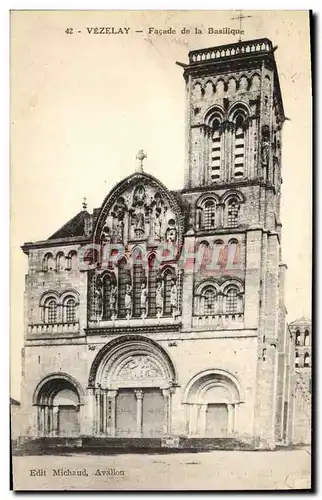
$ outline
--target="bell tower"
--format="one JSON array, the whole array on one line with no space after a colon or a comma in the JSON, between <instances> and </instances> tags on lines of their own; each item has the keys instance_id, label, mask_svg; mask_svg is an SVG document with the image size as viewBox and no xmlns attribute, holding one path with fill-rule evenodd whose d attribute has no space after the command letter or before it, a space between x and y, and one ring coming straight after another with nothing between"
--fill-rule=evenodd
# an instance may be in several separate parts
<instances>
[{"instance_id":1,"label":"bell tower","mask_svg":"<svg viewBox=\"0 0 322 500\"><path fill-rule=\"evenodd\" d=\"M285 119L272 42L267 39L259 39L248 42L240 42L213 48L191 51L189 55L189 64L183 69L186 86L186 153L185 188L207 187L215 189L222 184L240 184L249 181L268 182L278 190L281 181L280 174L281 146L281 127Z\"/></svg>"},{"instance_id":2,"label":"bell tower","mask_svg":"<svg viewBox=\"0 0 322 500\"><path fill-rule=\"evenodd\" d=\"M255 338L254 351L256 358L256 387L254 399L254 434L269 446L281 437L282 422L287 420L287 412L283 410L282 382L278 387L275 380L283 380L285 325L284 287L285 266L282 261L281 248L280 198L281 188L281 131L285 117L274 53L276 49L270 40L264 38L205 49L190 51L188 65L183 65L186 90L186 141L184 198L190 206L190 226L184 240L191 245L207 247L217 265L210 275L199 276L195 266L193 282L185 275L183 299L186 308L183 321L188 325L190 313L192 324L205 315L215 331L221 328L216 318L223 314L228 318L233 308L232 321L224 328L236 339L236 353L241 347L240 332L247 338ZM218 288L212 292L217 299L213 316L204 311L211 301L202 291L205 284ZM230 308L229 281L236 284L240 283L243 287L234 292L237 298L237 306ZM187 295L189 287L193 289L193 294ZM223 256L234 255L231 259ZM236 317L240 321L236 327Z\"/></svg>"}]
</instances>

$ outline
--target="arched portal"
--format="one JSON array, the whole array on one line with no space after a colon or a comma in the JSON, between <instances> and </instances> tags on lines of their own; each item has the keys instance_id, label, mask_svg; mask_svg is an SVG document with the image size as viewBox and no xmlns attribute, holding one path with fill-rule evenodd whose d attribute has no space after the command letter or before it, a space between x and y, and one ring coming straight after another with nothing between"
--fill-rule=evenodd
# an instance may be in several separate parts
<instances>
[{"instance_id":1,"label":"arched portal","mask_svg":"<svg viewBox=\"0 0 322 500\"><path fill-rule=\"evenodd\" d=\"M83 404L83 392L77 381L64 373L50 375L41 381L36 388L33 398L33 403L37 408L38 432L39 436L77 436L80 432L79 413L80 405Z\"/></svg>"},{"instance_id":2,"label":"arched portal","mask_svg":"<svg viewBox=\"0 0 322 500\"><path fill-rule=\"evenodd\" d=\"M186 407L186 431L190 436L213 437L227 437L232 435L238 431L238 409L242 399L242 390L238 381L233 375L223 370L207 370L200 373L191 379L186 388L183 402Z\"/></svg>"},{"instance_id":3,"label":"arched portal","mask_svg":"<svg viewBox=\"0 0 322 500\"><path fill-rule=\"evenodd\" d=\"M176 382L176 376L173 364L169 356L163 348L155 342L142 336L129 335L114 340L105 345L95 358L90 373L89 384L93 392L94 424L94 433L119 437L158 437L171 432L171 398Z\"/></svg>"}]
</instances>

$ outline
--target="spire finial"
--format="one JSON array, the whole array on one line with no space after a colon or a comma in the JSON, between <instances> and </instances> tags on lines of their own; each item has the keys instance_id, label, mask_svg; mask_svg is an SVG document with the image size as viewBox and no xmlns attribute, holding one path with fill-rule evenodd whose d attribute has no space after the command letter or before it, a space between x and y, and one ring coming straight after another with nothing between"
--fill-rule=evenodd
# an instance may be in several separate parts
<instances>
[{"instance_id":1,"label":"spire finial","mask_svg":"<svg viewBox=\"0 0 322 500\"><path fill-rule=\"evenodd\" d=\"M243 41L242 40L242 21L245 19L251 18L253 16L244 16L242 12L242 10L239 11L239 16L230 18L232 20L239 20L239 42Z\"/></svg>"},{"instance_id":2,"label":"spire finial","mask_svg":"<svg viewBox=\"0 0 322 500\"><path fill-rule=\"evenodd\" d=\"M137 155L136 156L136 160L137 158L140 162L140 164L137 170L140 172L143 172L143 160L147 158L147 154L142 150L144 149L140 149Z\"/></svg>"},{"instance_id":3,"label":"spire finial","mask_svg":"<svg viewBox=\"0 0 322 500\"><path fill-rule=\"evenodd\" d=\"M86 210L87 208L87 198L85 197L83 197L83 201L82 206L83 210Z\"/></svg>"}]
</instances>

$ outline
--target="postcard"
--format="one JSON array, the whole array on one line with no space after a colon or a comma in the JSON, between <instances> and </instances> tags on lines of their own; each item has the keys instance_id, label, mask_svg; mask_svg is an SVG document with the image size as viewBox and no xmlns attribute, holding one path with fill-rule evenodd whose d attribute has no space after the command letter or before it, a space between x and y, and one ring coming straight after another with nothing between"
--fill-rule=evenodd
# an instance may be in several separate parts
<instances>
[{"instance_id":1,"label":"postcard","mask_svg":"<svg viewBox=\"0 0 322 500\"><path fill-rule=\"evenodd\" d=\"M312 153L311 16L309 11L88 11L12 10L11 15L10 113L11 187L11 431L14 491L93 490L154 491L311 490L311 353Z\"/></svg>"}]
</instances>

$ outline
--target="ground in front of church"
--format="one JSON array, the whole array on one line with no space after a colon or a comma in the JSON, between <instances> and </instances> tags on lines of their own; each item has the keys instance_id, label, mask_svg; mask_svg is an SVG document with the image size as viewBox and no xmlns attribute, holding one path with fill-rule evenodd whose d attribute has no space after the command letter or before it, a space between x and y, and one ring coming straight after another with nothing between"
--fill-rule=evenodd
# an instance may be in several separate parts
<instances>
[{"instance_id":1,"label":"ground in front of church","mask_svg":"<svg viewBox=\"0 0 322 500\"><path fill-rule=\"evenodd\" d=\"M57 490L61 489L82 490L201 490L306 489L310 488L311 452L309 446L296 449L280 450L272 452L226 451L213 451L194 453L156 453L142 454L124 454L98 455L81 453L55 456L13 456L14 490Z\"/></svg>"}]
</instances>

